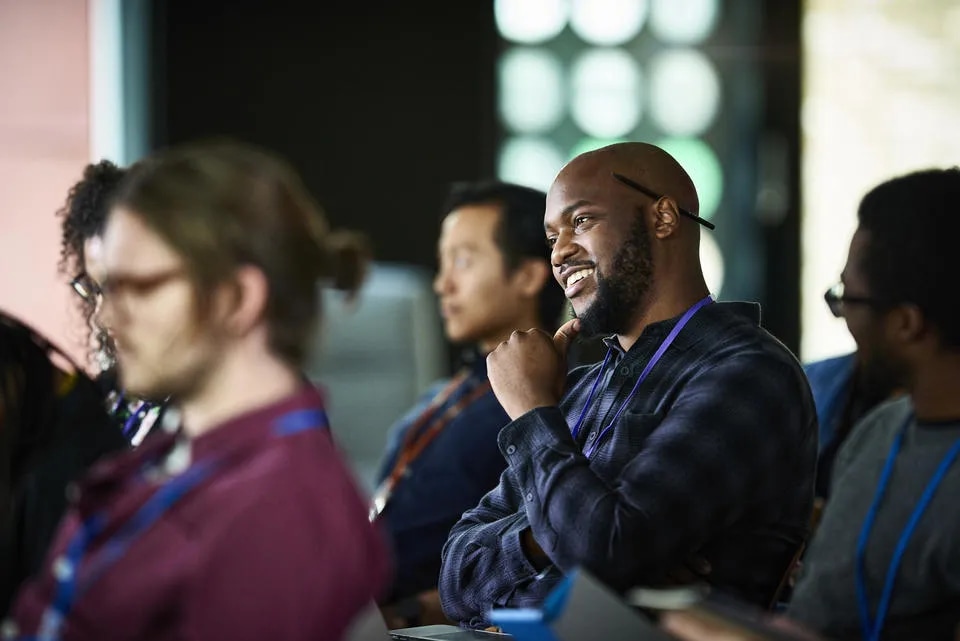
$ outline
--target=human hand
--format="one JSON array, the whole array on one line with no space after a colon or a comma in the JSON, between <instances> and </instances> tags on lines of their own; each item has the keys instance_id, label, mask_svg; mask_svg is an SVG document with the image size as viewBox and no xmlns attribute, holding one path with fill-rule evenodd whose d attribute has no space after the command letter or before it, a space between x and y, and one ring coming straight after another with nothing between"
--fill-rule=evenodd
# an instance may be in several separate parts
<instances>
[{"instance_id":1,"label":"human hand","mask_svg":"<svg viewBox=\"0 0 960 641\"><path fill-rule=\"evenodd\" d=\"M541 330L516 331L487 356L488 377L495 395L512 421L534 408L557 405L564 390L566 378L566 359L570 345L579 331L579 320L574 319L564 324L552 338Z\"/></svg>"}]
</instances>

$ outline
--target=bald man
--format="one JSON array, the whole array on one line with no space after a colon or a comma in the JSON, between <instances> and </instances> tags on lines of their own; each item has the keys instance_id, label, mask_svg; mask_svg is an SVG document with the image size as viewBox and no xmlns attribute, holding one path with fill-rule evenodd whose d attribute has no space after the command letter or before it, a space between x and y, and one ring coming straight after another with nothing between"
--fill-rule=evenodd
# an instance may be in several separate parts
<instances>
[{"instance_id":1,"label":"bald man","mask_svg":"<svg viewBox=\"0 0 960 641\"><path fill-rule=\"evenodd\" d=\"M817 450L817 417L806 380L794 356L759 325L760 309L755 303L714 303L703 278L698 251L701 226L713 227L698 216L697 192L685 170L663 150L647 144L623 143L578 156L561 171L549 191L544 225L554 273L578 316L552 337L538 330L516 332L487 357L492 388L511 421L499 434L498 444L508 464L499 485L453 527L444 549L440 593L446 616L474 627L483 627L490 608L538 606L566 572L582 566L616 590L701 580L762 607L769 607L808 534ZM607 336L604 362L566 372L566 350L577 334Z\"/></svg>"}]
</instances>

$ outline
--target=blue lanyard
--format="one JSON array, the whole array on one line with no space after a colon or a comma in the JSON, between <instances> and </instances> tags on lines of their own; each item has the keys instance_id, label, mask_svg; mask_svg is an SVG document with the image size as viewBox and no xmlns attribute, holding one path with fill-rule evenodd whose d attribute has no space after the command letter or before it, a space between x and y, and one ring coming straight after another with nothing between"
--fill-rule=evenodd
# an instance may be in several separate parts
<instances>
[{"instance_id":1,"label":"blue lanyard","mask_svg":"<svg viewBox=\"0 0 960 641\"><path fill-rule=\"evenodd\" d=\"M141 421L151 409L153 409L154 405L145 401L141 401L137 406L136 410L131 413L127 420L126 420L122 429L123 435L129 439L134 435L130 432L135 432Z\"/></svg>"},{"instance_id":2,"label":"blue lanyard","mask_svg":"<svg viewBox=\"0 0 960 641\"><path fill-rule=\"evenodd\" d=\"M170 479L151 496L130 519L121 525L115 534L106 541L97 555L87 565L83 582L79 581L79 566L90 543L101 534L107 523L106 512L95 513L83 523L79 531L68 543L64 554L55 561L52 569L56 582L56 589L51 603L44 612L36 639L40 641L55 641L60 638L63 624L76 602L105 572L122 558L134 541L142 535L182 498L210 477L222 465L222 458L213 458L197 461L181 474ZM291 411L276 419L273 426L273 436L279 439L312 429L327 429L329 425L325 412L318 408Z\"/></svg>"},{"instance_id":3,"label":"blue lanyard","mask_svg":"<svg viewBox=\"0 0 960 641\"><path fill-rule=\"evenodd\" d=\"M646 365L640 376L635 383L631 391L619 408L611 422L603 428L595 440L584 450L584 454L588 459L595 452L600 442L612 428L640 386L683 329L700 309L713 302L713 298L709 295L696 303L686 311L661 344ZM572 432L574 439L578 437L584 420L596 393L598 386L611 355L612 349L608 349L605 357L589 394L585 405Z\"/></svg>"},{"instance_id":4,"label":"blue lanyard","mask_svg":"<svg viewBox=\"0 0 960 641\"><path fill-rule=\"evenodd\" d=\"M856 581L857 595L864 641L878 641L889 609L898 570L908 543L922 516L931 503L936 491L960 452L960 440L948 451L930 480L901 534L888 567L882 592L875 619L871 618L869 599L867 592L865 565L866 546L884 495L892 474L896 458L901 448L905 433L914 418L910 414L899 432L893 444L882 472L876 493L863 525L857 544L856 557Z\"/></svg>"},{"instance_id":5,"label":"blue lanyard","mask_svg":"<svg viewBox=\"0 0 960 641\"><path fill-rule=\"evenodd\" d=\"M122 433L129 441L135 436L143 420L151 410L158 408L159 404L152 403L145 401L139 401L134 411L132 411L123 424L122 429ZM119 413L126 402L126 397L124 392L120 392L109 411L112 415Z\"/></svg>"}]
</instances>

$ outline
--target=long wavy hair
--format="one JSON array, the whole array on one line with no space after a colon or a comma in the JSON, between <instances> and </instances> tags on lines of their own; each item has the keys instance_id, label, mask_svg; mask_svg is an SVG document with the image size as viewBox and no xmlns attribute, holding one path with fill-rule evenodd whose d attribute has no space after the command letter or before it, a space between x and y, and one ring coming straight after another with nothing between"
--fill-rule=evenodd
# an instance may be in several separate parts
<instances>
[{"instance_id":1,"label":"long wavy hair","mask_svg":"<svg viewBox=\"0 0 960 641\"><path fill-rule=\"evenodd\" d=\"M87 165L80 180L71 187L64 205L56 214L61 220L61 240L59 272L70 281L84 274L84 244L87 240L100 236L103 232L113 197L128 170L121 168L106 159L97 163ZM114 362L115 350L111 339L105 331L94 328L91 321L96 308L96 301L92 298L78 298L78 308L85 327L84 341L88 349L88 359L99 369L106 369Z\"/></svg>"}]
</instances>

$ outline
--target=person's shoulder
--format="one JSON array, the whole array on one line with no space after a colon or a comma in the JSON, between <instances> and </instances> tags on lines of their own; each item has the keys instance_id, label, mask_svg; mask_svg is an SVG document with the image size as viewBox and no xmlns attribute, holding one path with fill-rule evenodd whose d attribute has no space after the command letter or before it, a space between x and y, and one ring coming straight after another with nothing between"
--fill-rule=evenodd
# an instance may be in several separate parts
<instances>
[{"instance_id":1,"label":"person's shoulder","mask_svg":"<svg viewBox=\"0 0 960 641\"><path fill-rule=\"evenodd\" d=\"M696 337L698 349L702 352L702 357L713 366L724 364L742 364L762 372L768 370L789 371L797 375L802 375L802 367L793 352L762 326L759 304L746 302L725 302L711 305L706 330Z\"/></svg>"},{"instance_id":2,"label":"person's shoulder","mask_svg":"<svg viewBox=\"0 0 960 641\"><path fill-rule=\"evenodd\" d=\"M772 349L774 353L788 355L795 360L791 352L775 337L763 327L760 304L751 302L735 301L731 302L719 302L709 306L706 310L703 330L699 337L701 344L708 343L710 349L725 347L743 351L753 348L759 351Z\"/></svg>"},{"instance_id":3,"label":"person's shoulder","mask_svg":"<svg viewBox=\"0 0 960 641\"><path fill-rule=\"evenodd\" d=\"M817 360L806 363L803 366L805 373L810 377L831 377L837 374L847 373L851 371L854 366L856 357L856 352L852 352L845 354Z\"/></svg>"},{"instance_id":4,"label":"person's shoulder","mask_svg":"<svg viewBox=\"0 0 960 641\"><path fill-rule=\"evenodd\" d=\"M839 390L847 388L851 383L856 366L856 352L805 363L803 369L818 405L825 411L832 399L836 398ZM833 408L834 413L838 408Z\"/></svg>"},{"instance_id":5,"label":"person's shoulder","mask_svg":"<svg viewBox=\"0 0 960 641\"><path fill-rule=\"evenodd\" d=\"M349 468L328 432L315 430L299 435L297 439L277 439L249 456L239 458L217 474L203 490L199 508L184 516L188 527L193 520L206 518L206 514L216 513L221 521L236 520L294 518L298 513L327 514L334 515L343 504L361 501L359 489Z\"/></svg>"},{"instance_id":6,"label":"person's shoulder","mask_svg":"<svg viewBox=\"0 0 960 641\"><path fill-rule=\"evenodd\" d=\"M854 432L868 432L870 427L892 433L897 432L907 417L913 413L912 398L907 394L900 394L887 399L879 403L862 417L854 427Z\"/></svg>"},{"instance_id":7,"label":"person's shoulder","mask_svg":"<svg viewBox=\"0 0 960 641\"><path fill-rule=\"evenodd\" d=\"M837 455L835 466L837 470L847 465L859 454L871 448L871 444L876 444L884 449L887 448L905 419L912 411L912 402L909 396L904 395L896 398L887 400L879 404L871 410L856 423L841 447Z\"/></svg>"}]
</instances>

